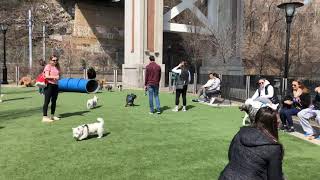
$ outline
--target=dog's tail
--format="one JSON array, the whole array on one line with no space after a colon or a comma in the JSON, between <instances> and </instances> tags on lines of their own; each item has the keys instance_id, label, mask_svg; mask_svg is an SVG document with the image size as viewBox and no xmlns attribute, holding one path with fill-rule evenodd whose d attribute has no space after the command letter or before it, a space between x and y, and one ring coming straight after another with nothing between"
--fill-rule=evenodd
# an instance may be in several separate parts
<instances>
[{"instance_id":1,"label":"dog's tail","mask_svg":"<svg viewBox=\"0 0 320 180\"><path fill-rule=\"evenodd\" d=\"M104 122L103 118L99 118L101 117L97 118L97 121L103 124L104 124Z\"/></svg>"}]
</instances>

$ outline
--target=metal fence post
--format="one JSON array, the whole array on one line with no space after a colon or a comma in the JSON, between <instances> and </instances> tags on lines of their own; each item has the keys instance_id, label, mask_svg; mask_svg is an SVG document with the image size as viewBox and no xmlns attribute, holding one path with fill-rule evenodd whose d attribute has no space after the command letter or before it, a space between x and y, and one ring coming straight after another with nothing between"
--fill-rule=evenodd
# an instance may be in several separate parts
<instances>
[{"instance_id":1,"label":"metal fence post","mask_svg":"<svg viewBox=\"0 0 320 180\"><path fill-rule=\"evenodd\" d=\"M250 98L250 76L246 76L246 99Z\"/></svg>"},{"instance_id":2,"label":"metal fence post","mask_svg":"<svg viewBox=\"0 0 320 180\"><path fill-rule=\"evenodd\" d=\"M16 82L17 87L19 84L19 80L20 78L19 75L20 77L19 72L19 66L15 66L15 70L16 74L15 72L16 76L15 75Z\"/></svg>"},{"instance_id":3,"label":"metal fence post","mask_svg":"<svg viewBox=\"0 0 320 180\"><path fill-rule=\"evenodd\" d=\"M115 69L113 69L113 82L114 80L113 84L114 82L114 87L118 86L117 85L117 70Z\"/></svg>"},{"instance_id":4,"label":"metal fence post","mask_svg":"<svg viewBox=\"0 0 320 180\"><path fill-rule=\"evenodd\" d=\"M169 72L169 91L173 90L172 89L172 81L171 76L172 78L172 72Z\"/></svg>"},{"instance_id":5,"label":"metal fence post","mask_svg":"<svg viewBox=\"0 0 320 180\"><path fill-rule=\"evenodd\" d=\"M197 73L194 73L194 80L193 93L196 94L197 92Z\"/></svg>"}]
</instances>

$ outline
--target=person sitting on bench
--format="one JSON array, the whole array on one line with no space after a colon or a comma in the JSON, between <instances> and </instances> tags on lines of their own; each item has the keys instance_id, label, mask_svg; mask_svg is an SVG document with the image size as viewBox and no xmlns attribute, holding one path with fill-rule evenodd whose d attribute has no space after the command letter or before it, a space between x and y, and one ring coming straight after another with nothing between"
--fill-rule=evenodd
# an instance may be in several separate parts
<instances>
[{"instance_id":1,"label":"person sitting on bench","mask_svg":"<svg viewBox=\"0 0 320 180\"><path fill-rule=\"evenodd\" d=\"M200 90L199 89L197 96L198 94L198 99L195 99L192 101L197 102L198 102L200 97L203 96L205 101L209 101L208 93L211 96L222 93L221 92L220 89L220 82L221 82L219 78L217 73L209 73L209 79L206 84L202 86Z\"/></svg>"}]
</instances>

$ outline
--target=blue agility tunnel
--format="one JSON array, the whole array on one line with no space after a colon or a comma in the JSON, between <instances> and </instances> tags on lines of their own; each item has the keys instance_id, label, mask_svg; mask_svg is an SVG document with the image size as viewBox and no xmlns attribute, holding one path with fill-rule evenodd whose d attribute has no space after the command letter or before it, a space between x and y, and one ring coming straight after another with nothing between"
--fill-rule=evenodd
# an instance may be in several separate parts
<instances>
[{"instance_id":1,"label":"blue agility tunnel","mask_svg":"<svg viewBox=\"0 0 320 180\"><path fill-rule=\"evenodd\" d=\"M97 81L96 80L79 78L63 78L58 81L58 86L60 91L73 92L92 93L96 93L99 89L99 85Z\"/></svg>"}]
</instances>

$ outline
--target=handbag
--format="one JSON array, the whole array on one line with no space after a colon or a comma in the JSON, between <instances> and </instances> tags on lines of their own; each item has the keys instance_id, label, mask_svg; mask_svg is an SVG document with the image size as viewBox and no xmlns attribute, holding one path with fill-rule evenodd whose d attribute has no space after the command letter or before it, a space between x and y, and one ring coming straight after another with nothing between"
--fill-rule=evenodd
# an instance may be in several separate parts
<instances>
[{"instance_id":1,"label":"handbag","mask_svg":"<svg viewBox=\"0 0 320 180\"><path fill-rule=\"evenodd\" d=\"M42 73L37 76L35 86L40 87L38 88L42 88L46 87L48 82L47 81L45 77L44 73Z\"/></svg>"}]
</instances>

